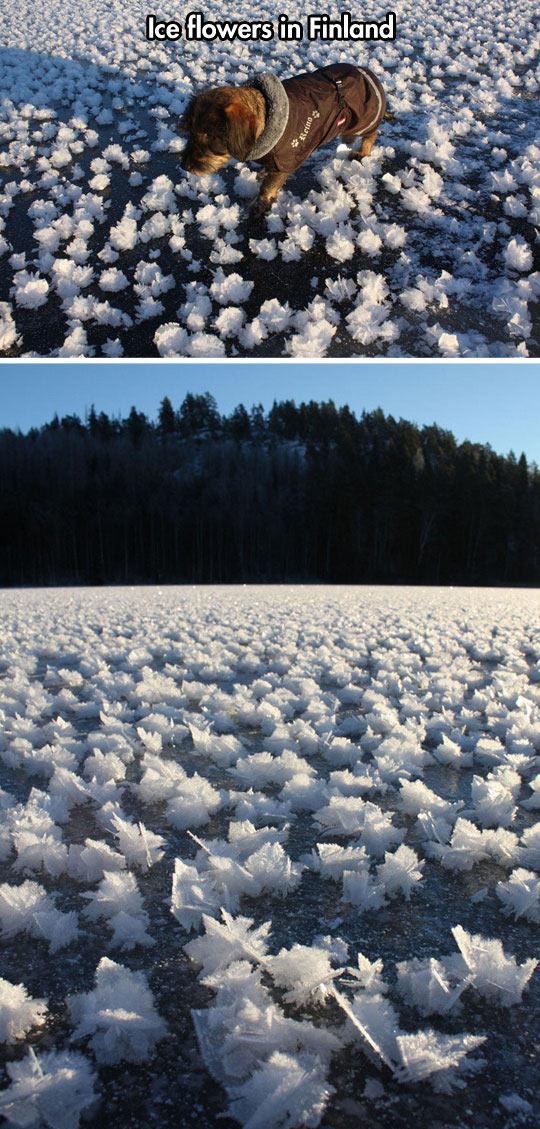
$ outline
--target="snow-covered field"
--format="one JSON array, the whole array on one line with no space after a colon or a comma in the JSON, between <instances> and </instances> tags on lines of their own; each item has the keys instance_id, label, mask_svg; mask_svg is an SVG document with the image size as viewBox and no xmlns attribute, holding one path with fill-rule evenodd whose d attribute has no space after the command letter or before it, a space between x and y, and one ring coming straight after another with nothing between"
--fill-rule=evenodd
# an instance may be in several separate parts
<instances>
[{"instance_id":1,"label":"snow-covered field","mask_svg":"<svg viewBox=\"0 0 540 1129\"><path fill-rule=\"evenodd\" d=\"M533 1124L540 1003L535 956L540 915L540 626L538 592L404 588L213 587L19 591L2 593L0 792L0 1038L6 1070L0 1108L10 1125L75 1129L81 1115L93 1126L141 1127L231 1124L264 1129L365 1124L396 1129L410 1125L491 1127Z\"/></svg>"},{"instance_id":2,"label":"snow-covered field","mask_svg":"<svg viewBox=\"0 0 540 1129\"><path fill-rule=\"evenodd\" d=\"M383 43L259 42L153 44L143 38L148 5L139 0L0 1L0 354L34 356L537 356L540 351L539 303L540 275L533 269L540 215L538 10L534 0L448 0L396 0L397 39ZM175 126L189 96L206 85L247 82L252 71L272 69L281 79L310 67L341 60L369 64L383 80L398 122L384 124L377 148L365 163L349 162L344 145L319 150L286 186L266 223L254 223L247 208L257 189L255 166L232 164L220 174L198 180L180 171L181 140ZM253 4L240 0L231 12L213 0L204 9L207 19L253 19ZM276 21L283 5L267 0L256 17ZM302 21L312 9L292 0L287 14ZM386 10L358 12L358 16L382 18ZM170 19L186 14L172 8L159 14Z\"/></svg>"}]
</instances>

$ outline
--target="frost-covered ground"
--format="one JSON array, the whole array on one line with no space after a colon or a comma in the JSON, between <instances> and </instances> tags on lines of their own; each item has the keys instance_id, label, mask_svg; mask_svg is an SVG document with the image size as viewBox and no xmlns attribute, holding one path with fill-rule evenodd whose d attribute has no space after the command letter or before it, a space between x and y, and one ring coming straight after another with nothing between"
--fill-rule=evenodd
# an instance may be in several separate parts
<instances>
[{"instance_id":1,"label":"frost-covered ground","mask_svg":"<svg viewBox=\"0 0 540 1129\"><path fill-rule=\"evenodd\" d=\"M209 588L4 591L1 610L0 877L0 1039L5 1070L0 1109L12 1125L75 1129L82 1114L91 1126L140 1127L241 1125L263 1129L364 1124L394 1129L417 1122L434 1128L534 1124L540 992L535 972L540 904L540 628L538 592L404 588Z\"/></svg>"},{"instance_id":2,"label":"frost-covered ground","mask_svg":"<svg viewBox=\"0 0 540 1129\"><path fill-rule=\"evenodd\" d=\"M49 356L538 356L540 275L534 268L540 212L538 15L535 0L448 0L397 0L397 33L395 43L183 43L161 46L144 41L144 22L149 6L140 0L21 1L0 0L0 354ZM210 84L245 83L253 71L271 68L282 78L307 68L340 60L370 64L384 82L398 122L385 124L372 157L361 165L349 161L344 145L319 150L288 183L265 224L249 218L248 206L257 189L255 168L232 163L222 174L198 180L180 171L177 120L191 92ZM242 0L230 11L214 0L203 9L208 19L253 18L253 5ZM283 5L267 0L256 17L276 20ZM303 20L311 9L293 0L287 15ZM171 9L159 14L171 18L184 14Z\"/></svg>"}]
</instances>

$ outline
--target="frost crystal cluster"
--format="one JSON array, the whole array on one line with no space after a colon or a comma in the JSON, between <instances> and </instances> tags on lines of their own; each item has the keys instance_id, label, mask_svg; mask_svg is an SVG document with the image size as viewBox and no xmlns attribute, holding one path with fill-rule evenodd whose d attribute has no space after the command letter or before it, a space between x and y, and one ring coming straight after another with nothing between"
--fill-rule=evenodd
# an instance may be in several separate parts
<instances>
[{"instance_id":1,"label":"frost crystal cluster","mask_svg":"<svg viewBox=\"0 0 540 1129\"><path fill-rule=\"evenodd\" d=\"M540 620L534 591L282 587L279 591L259 587L5 591L0 612L3 652L0 670L0 1036L7 1069L0 1084L0 1111L7 1125L39 1129L97 1129L111 1109L118 1129L128 1129L135 1115L168 1128L228 1116L247 1129L300 1129L362 1115L367 1123L410 1122L413 1110L450 1095L445 1114L449 1129L485 1121L487 1100L492 1129L525 1128L535 1101L530 1032L538 1015L537 928L540 918ZM176 218L174 189L163 175L145 187L138 218L128 209L116 221L103 285L115 299L126 289L111 256L137 237L151 244L150 217ZM213 293L229 327L237 324L243 285L220 267ZM365 273L361 326L384 325L385 292ZM164 300L168 282L149 255L138 275L142 303ZM105 156L93 159L96 190L116 167L128 173L126 147L111 140ZM340 193L333 203L341 237L331 244L343 270L353 229ZM238 219L207 202L203 225L225 244ZM410 207L427 209L438 184L420 168L406 198ZM62 233L44 200L38 212L52 227L41 246L51 248ZM53 151L58 171L75 140L68 125ZM207 306L194 288L188 314L195 333ZM32 277L20 278L21 307L40 291ZM83 271L84 221L70 235ZM42 116L38 128L52 141L51 118ZM337 303L349 294L342 283L329 289ZM515 270L524 257L520 243L509 256ZM268 325L286 315L269 304ZM288 251L303 253L305 231Z\"/></svg>"}]
</instances>

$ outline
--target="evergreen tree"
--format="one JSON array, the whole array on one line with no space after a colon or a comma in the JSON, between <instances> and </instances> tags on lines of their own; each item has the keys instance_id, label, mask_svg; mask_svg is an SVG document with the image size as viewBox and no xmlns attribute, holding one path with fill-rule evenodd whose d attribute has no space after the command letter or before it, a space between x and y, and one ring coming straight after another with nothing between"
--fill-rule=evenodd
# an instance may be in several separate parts
<instances>
[{"instance_id":1,"label":"evergreen tree","mask_svg":"<svg viewBox=\"0 0 540 1129\"><path fill-rule=\"evenodd\" d=\"M264 413L263 405L259 403L258 405L254 405L249 413L250 421L250 429L253 436L257 438L261 438L265 434L267 429L266 420Z\"/></svg>"},{"instance_id":2,"label":"evergreen tree","mask_svg":"<svg viewBox=\"0 0 540 1129\"><path fill-rule=\"evenodd\" d=\"M99 434L99 426L98 417L95 408L94 404L92 404L89 411L87 415L87 428L91 436L95 437L95 436Z\"/></svg>"},{"instance_id":3,"label":"evergreen tree","mask_svg":"<svg viewBox=\"0 0 540 1129\"><path fill-rule=\"evenodd\" d=\"M203 436L204 434L213 435L219 430L221 421L216 402L212 394L195 395L188 393L184 399L179 412L179 431L185 437Z\"/></svg>"},{"instance_id":4,"label":"evergreen tree","mask_svg":"<svg viewBox=\"0 0 540 1129\"><path fill-rule=\"evenodd\" d=\"M148 429L148 421L146 415L132 406L128 417L125 422L125 430L135 448L140 445Z\"/></svg>"},{"instance_id":5,"label":"evergreen tree","mask_svg":"<svg viewBox=\"0 0 540 1129\"><path fill-rule=\"evenodd\" d=\"M173 434L177 429L177 420L172 403L169 397L165 396L161 402L158 415L158 430L161 436L165 437Z\"/></svg>"},{"instance_id":6,"label":"evergreen tree","mask_svg":"<svg viewBox=\"0 0 540 1129\"><path fill-rule=\"evenodd\" d=\"M226 430L234 439L238 440L249 439L251 432L251 426L250 415L242 403L235 408L226 422Z\"/></svg>"}]
</instances>

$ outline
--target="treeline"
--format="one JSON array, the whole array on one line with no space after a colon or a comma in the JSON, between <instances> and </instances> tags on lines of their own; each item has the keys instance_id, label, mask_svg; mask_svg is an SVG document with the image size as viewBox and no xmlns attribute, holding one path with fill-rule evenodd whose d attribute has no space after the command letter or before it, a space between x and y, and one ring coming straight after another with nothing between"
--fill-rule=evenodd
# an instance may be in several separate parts
<instances>
[{"instance_id":1,"label":"treeline","mask_svg":"<svg viewBox=\"0 0 540 1129\"><path fill-rule=\"evenodd\" d=\"M124 420L91 409L84 421L72 414L25 433L0 430L0 584L5 585L46 585L80 583L307 581L537 584L540 580L540 472L524 458L497 455L489 446L457 441L451 433L435 426L421 428L377 410L357 418L349 408L328 403L275 402L270 411L241 406L222 416L212 396L188 395L178 409L165 397L155 422L134 407Z\"/></svg>"}]
</instances>

